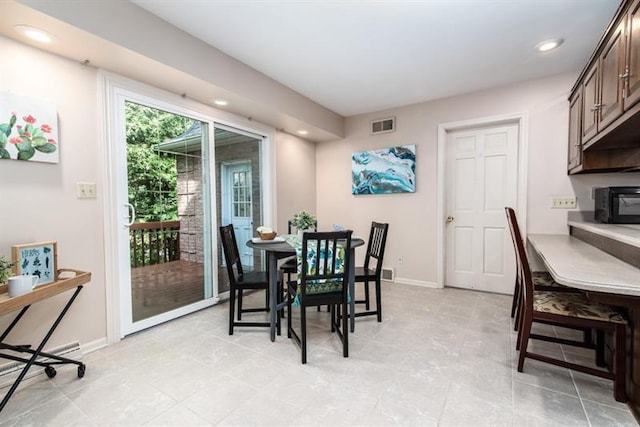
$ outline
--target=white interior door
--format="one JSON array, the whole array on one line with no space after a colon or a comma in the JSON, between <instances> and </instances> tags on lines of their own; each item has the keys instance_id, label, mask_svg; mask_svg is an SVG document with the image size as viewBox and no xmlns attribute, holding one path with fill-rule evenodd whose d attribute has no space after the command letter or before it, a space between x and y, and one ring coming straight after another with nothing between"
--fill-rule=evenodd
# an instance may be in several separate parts
<instances>
[{"instance_id":1,"label":"white interior door","mask_svg":"<svg viewBox=\"0 0 640 427\"><path fill-rule=\"evenodd\" d=\"M508 294L512 292L516 268L515 258L504 211L504 206L516 206L518 182L518 124L503 125L461 130L448 133L446 143L446 191L445 212L447 217L446 236L445 285Z\"/></svg>"}]
</instances>

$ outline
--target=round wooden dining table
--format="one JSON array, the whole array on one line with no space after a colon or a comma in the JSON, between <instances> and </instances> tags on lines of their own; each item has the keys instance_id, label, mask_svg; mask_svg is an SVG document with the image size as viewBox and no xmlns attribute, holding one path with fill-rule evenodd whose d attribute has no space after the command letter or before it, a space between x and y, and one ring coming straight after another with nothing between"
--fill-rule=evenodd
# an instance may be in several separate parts
<instances>
[{"instance_id":1,"label":"round wooden dining table","mask_svg":"<svg viewBox=\"0 0 640 427\"><path fill-rule=\"evenodd\" d=\"M252 240L247 241L246 245L252 249L265 251L267 255L267 270L269 277L269 284L270 296L269 303L270 335L271 341L275 341L276 333L278 311L286 307L286 301L279 303L277 302L278 282L278 271L277 260L297 255L294 247L285 241L279 239L275 241L269 241L255 242ZM364 240L358 237L352 237L350 249L350 263L349 286L349 292L351 296L350 307L350 329L352 333L355 329L355 260L355 248L364 245Z\"/></svg>"}]
</instances>

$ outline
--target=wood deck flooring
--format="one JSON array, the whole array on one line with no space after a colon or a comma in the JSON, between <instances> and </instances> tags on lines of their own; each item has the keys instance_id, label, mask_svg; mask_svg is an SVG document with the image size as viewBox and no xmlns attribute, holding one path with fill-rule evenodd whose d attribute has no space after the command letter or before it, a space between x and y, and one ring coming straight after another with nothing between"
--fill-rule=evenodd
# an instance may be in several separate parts
<instances>
[{"instance_id":1,"label":"wood deck flooring","mask_svg":"<svg viewBox=\"0 0 640 427\"><path fill-rule=\"evenodd\" d=\"M151 266L132 268L131 275L133 318L134 322L200 301L204 298L204 264L180 260ZM226 270L219 268L222 277L218 277L219 292L224 292L228 290L228 280L226 276Z\"/></svg>"}]
</instances>

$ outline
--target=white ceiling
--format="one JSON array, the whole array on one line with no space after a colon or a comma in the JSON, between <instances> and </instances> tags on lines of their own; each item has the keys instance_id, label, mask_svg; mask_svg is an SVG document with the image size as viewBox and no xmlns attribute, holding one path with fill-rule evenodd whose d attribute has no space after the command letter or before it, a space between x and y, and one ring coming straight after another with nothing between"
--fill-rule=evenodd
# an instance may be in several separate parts
<instances>
[{"instance_id":1,"label":"white ceiling","mask_svg":"<svg viewBox=\"0 0 640 427\"><path fill-rule=\"evenodd\" d=\"M406 1L380 0L343 1L281 0L130 0L152 13L324 106L344 116L376 111L566 72L580 73L619 5L620 0L421 0ZM558 50L538 54L532 49L539 41L561 37L566 41Z\"/></svg>"}]
</instances>

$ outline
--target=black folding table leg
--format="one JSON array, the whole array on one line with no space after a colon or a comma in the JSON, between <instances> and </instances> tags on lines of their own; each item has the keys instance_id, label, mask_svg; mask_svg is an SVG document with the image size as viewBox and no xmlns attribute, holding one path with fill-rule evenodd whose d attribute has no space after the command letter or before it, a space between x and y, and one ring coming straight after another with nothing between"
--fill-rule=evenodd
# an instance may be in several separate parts
<instances>
[{"instance_id":1,"label":"black folding table leg","mask_svg":"<svg viewBox=\"0 0 640 427\"><path fill-rule=\"evenodd\" d=\"M4 340L6 337L11 331L19 321L27 310L29 309L30 305L22 308L22 309L18 315L5 330L1 336L0 334L0 343L4 342Z\"/></svg>"},{"instance_id":2,"label":"black folding table leg","mask_svg":"<svg viewBox=\"0 0 640 427\"><path fill-rule=\"evenodd\" d=\"M35 351L9 390L0 404L0 413L2 411L30 368L39 356L42 350L53 333L83 287L84 286L78 286L69 300ZM21 317L28 307L27 305L21 312L18 317ZM18 321L14 321L10 326L12 329ZM4 338L9 333L6 330L2 337Z\"/></svg>"}]
</instances>

